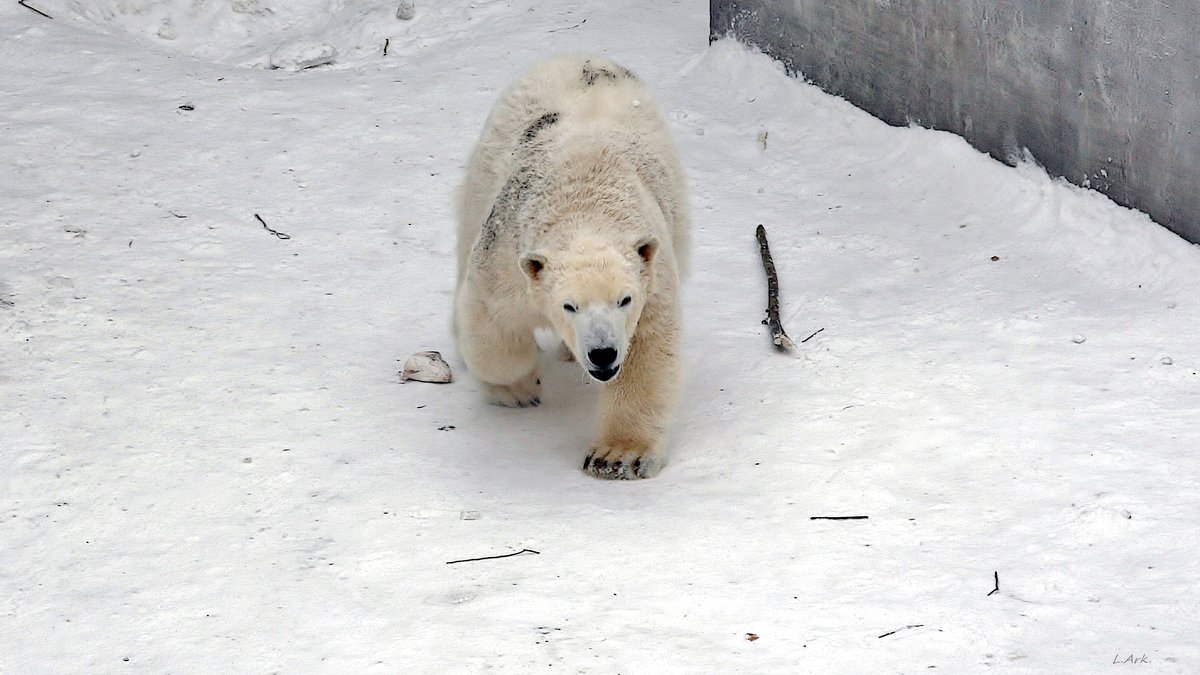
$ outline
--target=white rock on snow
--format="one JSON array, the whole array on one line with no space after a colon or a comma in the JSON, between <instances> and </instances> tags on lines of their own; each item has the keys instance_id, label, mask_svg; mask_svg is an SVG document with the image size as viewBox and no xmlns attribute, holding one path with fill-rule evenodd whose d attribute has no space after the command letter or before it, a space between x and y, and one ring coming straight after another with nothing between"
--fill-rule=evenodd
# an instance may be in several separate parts
<instances>
[{"instance_id":1,"label":"white rock on snow","mask_svg":"<svg viewBox=\"0 0 1200 675\"><path fill-rule=\"evenodd\" d=\"M452 381L452 375L451 368L437 351L423 351L414 354L406 361L401 376L402 381L412 380L436 383L447 383Z\"/></svg>"},{"instance_id":2,"label":"white rock on snow","mask_svg":"<svg viewBox=\"0 0 1200 675\"><path fill-rule=\"evenodd\" d=\"M269 60L270 67L279 69L297 71L329 64L335 61L338 51L332 46L324 43L304 42L297 42L282 45L273 51Z\"/></svg>"}]
</instances>

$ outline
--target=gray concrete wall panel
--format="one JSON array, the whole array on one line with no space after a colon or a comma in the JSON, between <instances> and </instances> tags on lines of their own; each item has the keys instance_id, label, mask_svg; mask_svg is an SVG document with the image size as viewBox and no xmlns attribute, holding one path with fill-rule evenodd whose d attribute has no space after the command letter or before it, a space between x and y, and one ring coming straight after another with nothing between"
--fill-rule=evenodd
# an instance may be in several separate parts
<instances>
[{"instance_id":1,"label":"gray concrete wall panel","mask_svg":"<svg viewBox=\"0 0 1200 675\"><path fill-rule=\"evenodd\" d=\"M1011 165L1027 150L1050 172L1107 194L1118 203L1139 209L1192 242L1200 242L1200 2L1109 0L711 0L711 32L715 38L731 33L782 61L787 68L895 125L913 123L960 134L979 149Z\"/></svg>"}]
</instances>

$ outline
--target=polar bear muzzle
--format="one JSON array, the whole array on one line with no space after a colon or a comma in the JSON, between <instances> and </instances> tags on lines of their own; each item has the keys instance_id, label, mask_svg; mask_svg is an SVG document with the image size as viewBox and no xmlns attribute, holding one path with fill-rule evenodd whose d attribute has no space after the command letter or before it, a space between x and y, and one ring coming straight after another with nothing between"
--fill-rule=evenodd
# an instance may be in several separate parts
<instances>
[{"instance_id":1,"label":"polar bear muzzle","mask_svg":"<svg viewBox=\"0 0 1200 675\"><path fill-rule=\"evenodd\" d=\"M576 353L582 356L581 364L592 378L605 383L615 377L623 362L627 346L626 315L621 309L612 307L593 306L572 315L577 343Z\"/></svg>"}]
</instances>

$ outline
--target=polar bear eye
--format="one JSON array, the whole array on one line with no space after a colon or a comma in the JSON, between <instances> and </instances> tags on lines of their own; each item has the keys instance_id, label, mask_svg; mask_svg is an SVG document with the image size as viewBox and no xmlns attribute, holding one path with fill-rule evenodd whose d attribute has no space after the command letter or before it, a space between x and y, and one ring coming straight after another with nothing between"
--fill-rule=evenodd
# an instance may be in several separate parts
<instances>
[{"instance_id":1,"label":"polar bear eye","mask_svg":"<svg viewBox=\"0 0 1200 675\"><path fill-rule=\"evenodd\" d=\"M563 306L564 311L568 313L576 313L577 308L574 304L570 303L565 303Z\"/></svg>"},{"instance_id":2,"label":"polar bear eye","mask_svg":"<svg viewBox=\"0 0 1200 675\"><path fill-rule=\"evenodd\" d=\"M622 308L626 307L630 305L632 301L632 297L626 294L618 303L618 307Z\"/></svg>"}]
</instances>

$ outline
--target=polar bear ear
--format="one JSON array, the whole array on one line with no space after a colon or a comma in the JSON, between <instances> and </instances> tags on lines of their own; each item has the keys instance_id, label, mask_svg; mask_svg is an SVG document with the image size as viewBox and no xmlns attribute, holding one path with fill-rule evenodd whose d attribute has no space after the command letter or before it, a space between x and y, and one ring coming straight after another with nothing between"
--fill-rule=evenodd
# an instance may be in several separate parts
<instances>
[{"instance_id":1,"label":"polar bear ear","mask_svg":"<svg viewBox=\"0 0 1200 675\"><path fill-rule=\"evenodd\" d=\"M532 281L537 281L542 271L547 263L547 258L542 254L535 252L528 252L521 257L519 263L526 276Z\"/></svg>"},{"instance_id":2,"label":"polar bear ear","mask_svg":"<svg viewBox=\"0 0 1200 675\"><path fill-rule=\"evenodd\" d=\"M659 244L659 240L654 234L648 234L638 239L635 245L635 249L645 264L649 265L653 260L658 250Z\"/></svg>"}]
</instances>

